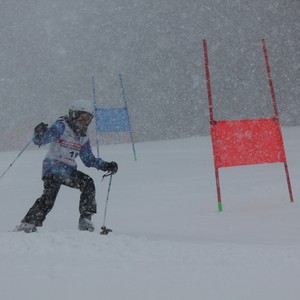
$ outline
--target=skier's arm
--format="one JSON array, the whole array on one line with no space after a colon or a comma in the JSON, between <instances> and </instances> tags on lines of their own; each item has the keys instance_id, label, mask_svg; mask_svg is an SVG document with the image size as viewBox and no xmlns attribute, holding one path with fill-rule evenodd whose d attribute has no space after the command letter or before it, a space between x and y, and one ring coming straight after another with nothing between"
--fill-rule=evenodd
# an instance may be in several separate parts
<instances>
[{"instance_id":1,"label":"skier's arm","mask_svg":"<svg viewBox=\"0 0 300 300\"><path fill-rule=\"evenodd\" d=\"M32 139L35 144L41 146L49 143L58 140L63 133L65 128L65 124L60 120L57 120L56 122L52 124L49 128L45 127L47 125L45 124L44 123L45 132L44 130L43 134L38 134L36 131L34 134L33 139ZM39 123L38 127L40 125Z\"/></svg>"},{"instance_id":2,"label":"skier's arm","mask_svg":"<svg viewBox=\"0 0 300 300\"><path fill-rule=\"evenodd\" d=\"M104 171L103 167L105 166L105 161L104 161L100 158L96 158L92 152L91 146L90 144L90 140L88 139L87 141L82 147L80 151L79 155L82 161L86 167L93 167L99 170L103 170Z\"/></svg>"}]
</instances>

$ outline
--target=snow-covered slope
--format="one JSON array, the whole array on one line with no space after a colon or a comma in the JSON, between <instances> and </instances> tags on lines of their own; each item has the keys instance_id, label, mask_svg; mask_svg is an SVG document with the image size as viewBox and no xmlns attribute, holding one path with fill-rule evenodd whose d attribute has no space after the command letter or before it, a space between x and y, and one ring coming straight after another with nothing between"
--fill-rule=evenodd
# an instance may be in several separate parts
<instances>
[{"instance_id":1,"label":"snow-covered slope","mask_svg":"<svg viewBox=\"0 0 300 300\"><path fill-rule=\"evenodd\" d=\"M79 192L62 186L55 206L38 233L28 234L11 232L42 191L41 165L46 149L24 152L0 182L1 195L0 210L0 288L1 300L51 300L55 299L124 300L183 300L215 299L242 300L278 299L295 300L300 296L299 278L300 274L300 214L299 203L300 153L299 126L283 130L295 202L290 202L282 164L248 166L220 169L222 198L224 212L217 213L217 200L210 137L205 137L136 144L138 161L133 160L130 145L114 145L101 147L102 158L119 162L119 172L113 177L107 213L106 225L114 231L105 237L99 234L103 219L103 214L108 184L108 178L101 182L101 173L93 169L87 169L79 162L79 168L92 176L95 180L97 191L98 213L93 220L98 232L90 233L77 231ZM4 171L19 152L1 152L0 157L0 174Z\"/></svg>"}]
</instances>

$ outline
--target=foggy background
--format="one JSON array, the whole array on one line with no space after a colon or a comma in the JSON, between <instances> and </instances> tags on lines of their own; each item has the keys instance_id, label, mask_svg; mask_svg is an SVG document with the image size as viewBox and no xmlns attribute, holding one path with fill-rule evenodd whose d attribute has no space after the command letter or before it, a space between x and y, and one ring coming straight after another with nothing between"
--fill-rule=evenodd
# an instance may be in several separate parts
<instances>
[{"instance_id":1,"label":"foggy background","mask_svg":"<svg viewBox=\"0 0 300 300\"><path fill-rule=\"evenodd\" d=\"M123 105L118 73L122 73L135 140L140 141L185 137L195 135L205 135L209 133L209 120L202 43L207 38L215 119L239 119L271 116L273 112L261 42L265 37L281 122L285 126L299 125L300 58L300 0L277 0L271 1L251 0L154 0L150 1L134 0L51 0L0 0L0 99L1 103L0 118L0 150L19 150L31 138L33 127L42 121L51 124L58 117L67 113L72 101L82 98L93 101L91 77L95 76L97 107L118 107Z\"/></svg>"}]
</instances>

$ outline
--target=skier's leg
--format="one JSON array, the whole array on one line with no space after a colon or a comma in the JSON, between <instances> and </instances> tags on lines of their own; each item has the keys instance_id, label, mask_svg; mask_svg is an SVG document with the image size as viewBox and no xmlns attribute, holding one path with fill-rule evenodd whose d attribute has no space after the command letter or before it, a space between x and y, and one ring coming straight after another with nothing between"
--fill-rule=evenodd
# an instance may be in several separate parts
<instances>
[{"instance_id":1,"label":"skier's leg","mask_svg":"<svg viewBox=\"0 0 300 300\"><path fill-rule=\"evenodd\" d=\"M34 204L29 210L21 222L24 223L32 224L36 226L42 226L44 220L53 207L54 204L61 185L61 177L53 175L42 179L44 180L44 190L42 196L36 200Z\"/></svg>"},{"instance_id":2,"label":"skier's leg","mask_svg":"<svg viewBox=\"0 0 300 300\"><path fill-rule=\"evenodd\" d=\"M76 170L76 171L73 172L68 180L63 180L62 184L67 186L73 188L79 189L81 191L79 207L79 211L81 216L85 216L95 214L97 209L96 207L95 192L95 186L92 178L82 172Z\"/></svg>"},{"instance_id":3,"label":"skier's leg","mask_svg":"<svg viewBox=\"0 0 300 300\"><path fill-rule=\"evenodd\" d=\"M68 181L64 181L63 184L70 187L80 189L81 193L79 205L79 211L80 215L79 224L79 229L84 230L93 231L94 227L91 221L91 216L96 213L97 207L95 197L95 186L92 178L82 172L75 170L71 175Z\"/></svg>"}]
</instances>

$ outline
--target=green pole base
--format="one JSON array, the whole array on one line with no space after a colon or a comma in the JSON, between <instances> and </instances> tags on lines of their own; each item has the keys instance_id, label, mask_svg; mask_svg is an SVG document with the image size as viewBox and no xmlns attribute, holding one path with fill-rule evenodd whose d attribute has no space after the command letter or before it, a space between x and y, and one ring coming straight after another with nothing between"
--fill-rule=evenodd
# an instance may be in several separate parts
<instances>
[{"instance_id":1,"label":"green pole base","mask_svg":"<svg viewBox=\"0 0 300 300\"><path fill-rule=\"evenodd\" d=\"M222 206L222 202L218 202L218 211L221 212L223 211Z\"/></svg>"}]
</instances>

